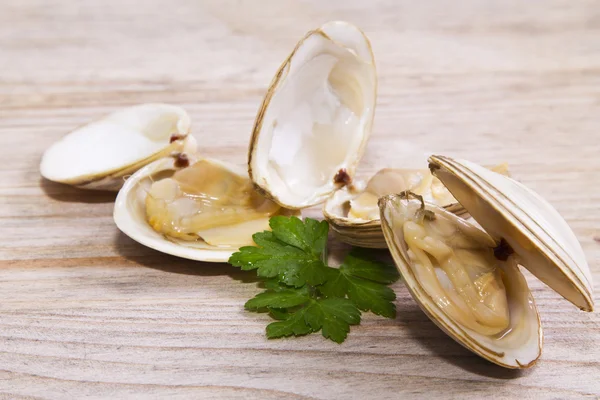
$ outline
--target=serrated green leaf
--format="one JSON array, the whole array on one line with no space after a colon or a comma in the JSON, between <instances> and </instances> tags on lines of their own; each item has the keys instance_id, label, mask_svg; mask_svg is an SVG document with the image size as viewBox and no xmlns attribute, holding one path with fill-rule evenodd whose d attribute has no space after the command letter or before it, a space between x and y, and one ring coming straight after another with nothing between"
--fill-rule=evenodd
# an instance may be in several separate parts
<instances>
[{"instance_id":1,"label":"serrated green leaf","mask_svg":"<svg viewBox=\"0 0 600 400\"><path fill-rule=\"evenodd\" d=\"M262 247L268 250L275 251L280 251L281 247L286 245L276 238L272 231L264 231L262 232L258 232L252 235L253 241L260 247Z\"/></svg>"},{"instance_id":2,"label":"serrated green leaf","mask_svg":"<svg viewBox=\"0 0 600 400\"><path fill-rule=\"evenodd\" d=\"M293 335L298 336L305 335L312 332L311 326L307 325L304 319L304 310L301 310L291 315L287 320L270 323L266 328L266 333L268 338L279 338Z\"/></svg>"},{"instance_id":3,"label":"serrated green leaf","mask_svg":"<svg viewBox=\"0 0 600 400\"><path fill-rule=\"evenodd\" d=\"M326 245L329 226L326 221L317 221L313 219L307 218L303 221L296 217L275 216L270 219L270 226L273 231L273 235L283 242L311 254L317 258L322 254L325 249Z\"/></svg>"},{"instance_id":4,"label":"serrated green leaf","mask_svg":"<svg viewBox=\"0 0 600 400\"><path fill-rule=\"evenodd\" d=\"M326 250L329 228L329 224L325 221L319 221L309 218L305 218L305 235L310 246L312 253L316 256L320 256Z\"/></svg>"},{"instance_id":5,"label":"serrated green leaf","mask_svg":"<svg viewBox=\"0 0 600 400\"><path fill-rule=\"evenodd\" d=\"M315 332L322 328L323 324L324 315L319 304L313 301L306 309L304 315L305 322L312 328Z\"/></svg>"},{"instance_id":6,"label":"serrated green leaf","mask_svg":"<svg viewBox=\"0 0 600 400\"><path fill-rule=\"evenodd\" d=\"M320 299L318 303L325 315L326 319L328 315L333 318L340 319L351 325L355 325L361 322L360 321L361 313L353 303L353 302L347 299L339 298Z\"/></svg>"},{"instance_id":7,"label":"serrated green leaf","mask_svg":"<svg viewBox=\"0 0 600 400\"><path fill-rule=\"evenodd\" d=\"M322 329L323 336L339 343L344 341L350 329L349 326L360 323L360 312L350 300L346 299L333 298L329 299L310 300L310 304L293 314L289 314L287 319L269 324L267 328L267 337L272 338L294 335L302 335ZM284 313L277 316L285 317Z\"/></svg>"},{"instance_id":8,"label":"serrated green leaf","mask_svg":"<svg viewBox=\"0 0 600 400\"><path fill-rule=\"evenodd\" d=\"M395 317L394 292L384 284L397 280L399 275L395 268L371 261L368 254L354 249L338 270L325 265L327 254L326 248L329 225L324 221L319 221L308 218L303 221L295 217L276 216L269 219L272 231L259 232L252 236L257 247L243 247L230 258L230 263L244 270L256 270L258 276L265 279L263 286L267 290L257 295L246 303L246 308L253 311L268 311L271 317L277 320L266 327L267 337L274 338L295 335L304 335L321 329L323 336L339 343L345 341L351 326L360 322L361 310L370 310L377 314L389 317Z\"/></svg>"},{"instance_id":9,"label":"serrated green leaf","mask_svg":"<svg viewBox=\"0 0 600 400\"><path fill-rule=\"evenodd\" d=\"M323 315L322 324L322 335L340 344L345 340L350 329L349 326L359 324L361 314L357 307L349 299L335 298L330 298L317 301Z\"/></svg>"},{"instance_id":10,"label":"serrated green leaf","mask_svg":"<svg viewBox=\"0 0 600 400\"><path fill-rule=\"evenodd\" d=\"M279 280L276 278L270 278L262 281L259 285L264 288L269 290L278 291L287 289L288 288L284 285L280 284Z\"/></svg>"},{"instance_id":11,"label":"serrated green leaf","mask_svg":"<svg viewBox=\"0 0 600 400\"><path fill-rule=\"evenodd\" d=\"M322 261L319 260L303 265L299 271L299 275L303 278L305 282L309 284L314 286L319 285L324 283L328 277L328 273L327 268Z\"/></svg>"},{"instance_id":12,"label":"serrated green leaf","mask_svg":"<svg viewBox=\"0 0 600 400\"><path fill-rule=\"evenodd\" d=\"M287 308L297 306L307 302L309 299L308 295L292 290L282 290L277 292L268 290L255 296L255 297L249 300L245 304L245 308L251 310L259 310L267 307L278 308Z\"/></svg>"},{"instance_id":13,"label":"serrated green leaf","mask_svg":"<svg viewBox=\"0 0 600 400\"><path fill-rule=\"evenodd\" d=\"M303 221L294 216L289 217L281 216L275 216L270 219L269 224L275 236L281 241L304 251L310 251L309 245L306 241Z\"/></svg>"},{"instance_id":14,"label":"serrated green leaf","mask_svg":"<svg viewBox=\"0 0 600 400\"><path fill-rule=\"evenodd\" d=\"M247 246L241 248L230 257L229 262L231 265L239 267L243 270L257 270L257 276L268 278L278 277L279 281L298 287L302 286L306 283L306 279L302 275L303 267L309 266L308 272L311 270L310 264L318 260L311 254L307 253L302 250L284 243L279 240L270 232L261 232L252 236L259 247Z\"/></svg>"},{"instance_id":15,"label":"serrated green leaf","mask_svg":"<svg viewBox=\"0 0 600 400\"><path fill-rule=\"evenodd\" d=\"M357 258L354 254L350 254L346 258L340 268L336 270L329 271L329 276L325 284L318 289L329 298L340 298L347 297L354 302L359 309L363 311L371 311L376 314L389 318L395 318L396 314L396 309L393 300L395 300L395 294L393 290L385 285L374 281L365 279L366 276L371 276L380 280L390 279L394 276L390 273L383 273L381 269L381 265L375 266L372 264L378 264L370 261Z\"/></svg>"},{"instance_id":16,"label":"serrated green leaf","mask_svg":"<svg viewBox=\"0 0 600 400\"><path fill-rule=\"evenodd\" d=\"M346 275L341 273L339 269L329 268L327 272L328 276L326 281L323 285L319 287L320 292L327 297L338 297L342 298L346 297L348 289Z\"/></svg>"},{"instance_id":17,"label":"serrated green leaf","mask_svg":"<svg viewBox=\"0 0 600 400\"><path fill-rule=\"evenodd\" d=\"M273 308L269 308L268 311L269 311L269 315L274 319L279 320L285 320L289 318L290 317L290 313L288 313L286 309Z\"/></svg>"},{"instance_id":18,"label":"serrated green leaf","mask_svg":"<svg viewBox=\"0 0 600 400\"><path fill-rule=\"evenodd\" d=\"M395 318L396 314L396 308L393 302L396 296L393 290L386 286L373 282L351 277L346 277L348 283L347 290L348 298L354 302L358 308L364 311L370 311L378 315L389 318Z\"/></svg>"},{"instance_id":19,"label":"serrated green leaf","mask_svg":"<svg viewBox=\"0 0 600 400\"><path fill-rule=\"evenodd\" d=\"M368 279L380 283L389 284L397 281L400 275L397 269L394 265L390 265L383 263L369 260L367 252L363 249L359 250L353 249L345 259L343 263L340 267L341 270L348 275Z\"/></svg>"}]
</instances>

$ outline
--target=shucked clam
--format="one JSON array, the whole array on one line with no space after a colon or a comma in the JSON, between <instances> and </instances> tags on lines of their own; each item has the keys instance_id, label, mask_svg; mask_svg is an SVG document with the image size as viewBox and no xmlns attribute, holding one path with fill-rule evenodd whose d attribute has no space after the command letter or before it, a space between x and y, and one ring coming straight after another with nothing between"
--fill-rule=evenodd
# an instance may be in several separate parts
<instances>
[{"instance_id":1,"label":"shucked clam","mask_svg":"<svg viewBox=\"0 0 600 400\"><path fill-rule=\"evenodd\" d=\"M194 260L220 262L226 261L240 246L252 245L252 234L269 228L269 217L291 213L255 191L244 170L234 165L215 160L193 157L181 159L181 154L156 161L137 172L126 181L117 198L114 211L114 219L120 230L135 240L158 251Z\"/></svg>"},{"instance_id":2,"label":"shucked clam","mask_svg":"<svg viewBox=\"0 0 600 400\"><path fill-rule=\"evenodd\" d=\"M522 265L568 300L586 312L594 310L591 276L582 250L574 234L556 211L538 195L517 182L472 163L434 155L429 160L432 171L481 226L483 230L435 205L424 202L422 197L409 192L382 197L379 202L383 230L387 244L411 294L429 318L450 336L468 349L497 364L509 368L526 368L534 364L542 352L542 329L537 309L526 282L517 265Z\"/></svg>"},{"instance_id":3,"label":"shucked clam","mask_svg":"<svg viewBox=\"0 0 600 400\"><path fill-rule=\"evenodd\" d=\"M405 191L410 191L421 196L428 202L444 208L458 215L464 214L465 210L456 200L444 185L427 169L417 170L385 168L377 172L366 184L359 182L351 184L337 191L327 199L323 209L325 217L340 240L355 246L377 248L388 248L381 229L380 213L377 200L384 195L399 193ZM489 168L504 175L508 175L508 165L505 163Z\"/></svg>"}]
</instances>

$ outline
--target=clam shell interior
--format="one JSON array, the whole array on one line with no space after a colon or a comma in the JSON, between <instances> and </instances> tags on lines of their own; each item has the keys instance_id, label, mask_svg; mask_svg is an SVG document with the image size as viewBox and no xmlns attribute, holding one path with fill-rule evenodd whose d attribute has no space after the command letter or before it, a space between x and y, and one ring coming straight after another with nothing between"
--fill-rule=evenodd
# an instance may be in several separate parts
<instances>
[{"instance_id":1,"label":"clam shell interior","mask_svg":"<svg viewBox=\"0 0 600 400\"><path fill-rule=\"evenodd\" d=\"M461 216L465 215L466 211L462 206L430 171L426 169L398 169L386 168L379 171L370 179L369 183L359 181L335 191L326 201L323 208L323 214L340 240L355 246L373 248L388 248L381 230L381 224L377 199L384 195L400 193L409 190L423 196L425 201L443 207L448 211ZM369 201L372 205L363 204L363 216L350 213L351 207L356 200L365 190L372 194ZM489 168L501 174L508 175L508 165L504 163Z\"/></svg>"},{"instance_id":2,"label":"clam shell interior","mask_svg":"<svg viewBox=\"0 0 600 400\"><path fill-rule=\"evenodd\" d=\"M373 55L367 38L359 29L350 24L342 22L331 22L306 35L279 69L267 93L257 116L250 145L248 163L250 176L258 190L284 207L291 209L300 209L323 202L341 184L333 178L339 173L352 176L363 151L372 126L376 95L376 76Z\"/></svg>"}]
</instances>

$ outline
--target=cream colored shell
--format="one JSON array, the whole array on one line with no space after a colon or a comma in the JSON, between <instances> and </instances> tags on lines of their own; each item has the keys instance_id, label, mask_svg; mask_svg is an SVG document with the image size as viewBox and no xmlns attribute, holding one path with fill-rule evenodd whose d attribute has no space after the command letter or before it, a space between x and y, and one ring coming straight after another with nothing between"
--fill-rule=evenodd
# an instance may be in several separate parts
<instances>
[{"instance_id":1,"label":"cream colored shell","mask_svg":"<svg viewBox=\"0 0 600 400\"><path fill-rule=\"evenodd\" d=\"M356 218L349 214L349 205L367 189L367 182L359 181L334 192L327 200L322 208L324 216L339 239L351 245L370 248L388 248L381 228L381 222L378 214L373 218ZM391 174L403 178L399 181L391 182L385 188L382 181L378 186L382 186L378 191L378 196L383 195L399 193L406 190L410 190L424 196L426 202L445 208L448 212L463 216L467 213L464 208L440 183L427 169L422 170L414 169L394 169L386 168L377 172L371 180L382 174ZM504 163L489 168L494 171L505 175L509 174L508 165ZM375 199L373 206L376 207Z\"/></svg>"},{"instance_id":2,"label":"cream colored shell","mask_svg":"<svg viewBox=\"0 0 600 400\"><path fill-rule=\"evenodd\" d=\"M125 177L157 159L182 151L193 153L196 149L195 138L188 136L190 129L190 119L186 111L174 105L153 103L133 106L117 111L91 123L85 125L70 133L47 149L43 156L40 167L41 174L47 179L87 189L110 190L118 190L123 184Z\"/></svg>"},{"instance_id":3,"label":"cream colored shell","mask_svg":"<svg viewBox=\"0 0 600 400\"><path fill-rule=\"evenodd\" d=\"M235 250L229 248L225 249L216 248L201 241L185 241L167 237L155 231L148 223L145 208L145 202L148 190L155 179L172 175L176 170L181 169L176 166L176 157L167 157L156 161L139 170L127 180L117 196L113 213L114 220L118 228L129 237L141 244L158 251L180 257L198 261L219 262L226 262ZM233 172L241 176L245 176L245 171L235 166L217 161L211 160L226 166Z\"/></svg>"},{"instance_id":4,"label":"cream colored shell","mask_svg":"<svg viewBox=\"0 0 600 400\"><path fill-rule=\"evenodd\" d=\"M257 115L250 144L248 159L248 170L257 190L287 209L299 209L321 203L342 184L334 179L340 172L352 177L365 148L372 126L376 97L376 74L374 60L368 39L358 28L346 22L329 22L318 29L310 32L299 42L275 75Z\"/></svg>"},{"instance_id":5,"label":"cream colored shell","mask_svg":"<svg viewBox=\"0 0 600 400\"><path fill-rule=\"evenodd\" d=\"M536 193L515 180L492 172L474 163L464 160L456 160L442 156L432 156L429 160L432 171L444 184L480 225L496 240L505 239L519 257L520 263L537 277L568 300L584 311L593 311L594 307L592 277L582 248L574 233L563 218L549 203Z\"/></svg>"}]
</instances>

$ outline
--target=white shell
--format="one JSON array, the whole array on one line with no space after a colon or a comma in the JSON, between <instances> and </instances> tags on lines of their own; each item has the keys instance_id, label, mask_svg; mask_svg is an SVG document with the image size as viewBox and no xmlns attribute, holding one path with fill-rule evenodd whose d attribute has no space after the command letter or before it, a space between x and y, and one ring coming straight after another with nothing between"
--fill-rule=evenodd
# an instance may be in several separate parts
<instances>
[{"instance_id":1,"label":"white shell","mask_svg":"<svg viewBox=\"0 0 600 400\"><path fill-rule=\"evenodd\" d=\"M87 189L117 190L123 185L123 177L136 171L140 168L157 159L178 151L195 152L196 144L192 137L187 137L190 129L190 119L186 111L179 107L167 104L140 104L112 113L97 121L85 125L68 134L45 151L40 166L41 173L46 179ZM178 135L182 140L176 140L170 143L171 135Z\"/></svg>"},{"instance_id":2,"label":"white shell","mask_svg":"<svg viewBox=\"0 0 600 400\"><path fill-rule=\"evenodd\" d=\"M408 200L396 195L389 195L380 199L382 228L391 253L407 287L415 300L428 317L446 333L463 346L490 361L507 368L526 368L532 366L541 355L542 347L542 330L537 309L525 279L512 259L500 265L506 276L505 281L512 283L507 286L507 296L510 313L510 329L500 337L487 336L467 328L444 312L432 299L416 277L414 269L418 267L411 263L402 229L395 229L394 222L402 217L402 202L418 201L413 199ZM475 226L457 216L431 204L427 204L425 208L438 214L442 214L468 229L480 230ZM517 325L522 316L525 324ZM486 234L480 231L481 236Z\"/></svg>"},{"instance_id":3,"label":"white shell","mask_svg":"<svg viewBox=\"0 0 600 400\"><path fill-rule=\"evenodd\" d=\"M429 160L432 171L444 184L480 225L496 240L505 239L518 256L519 263L558 293L584 311L592 311L594 307L592 280L591 274L581 246L575 235L566 222L550 204L530 189L510 178L497 174L467 160L456 160L442 156L432 156Z\"/></svg>"},{"instance_id":4,"label":"white shell","mask_svg":"<svg viewBox=\"0 0 600 400\"><path fill-rule=\"evenodd\" d=\"M147 222L145 207L145 199L148 191L153 181L153 177L161 173L176 172L177 168L173 157L168 157L156 161L139 170L126 181L119 193L116 200L113 215L114 220L118 228L125 234L137 242L155 250L168 254L197 261L218 262L226 262L235 250L229 249L220 249L201 242L190 242L169 238L155 231ZM241 176L247 176L242 168L214 160L210 160L225 166L233 172Z\"/></svg>"},{"instance_id":5,"label":"white shell","mask_svg":"<svg viewBox=\"0 0 600 400\"><path fill-rule=\"evenodd\" d=\"M298 44L277 72L258 112L250 144L248 165L250 176L259 191L284 207L291 209L300 209L323 202L341 183L333 181L335 176L342 169L352 178L371 131L376 98L376 74L373 56L368 39L358 28L346 22L331 22L307 34Z\"/></svg>"}]
</instances>

